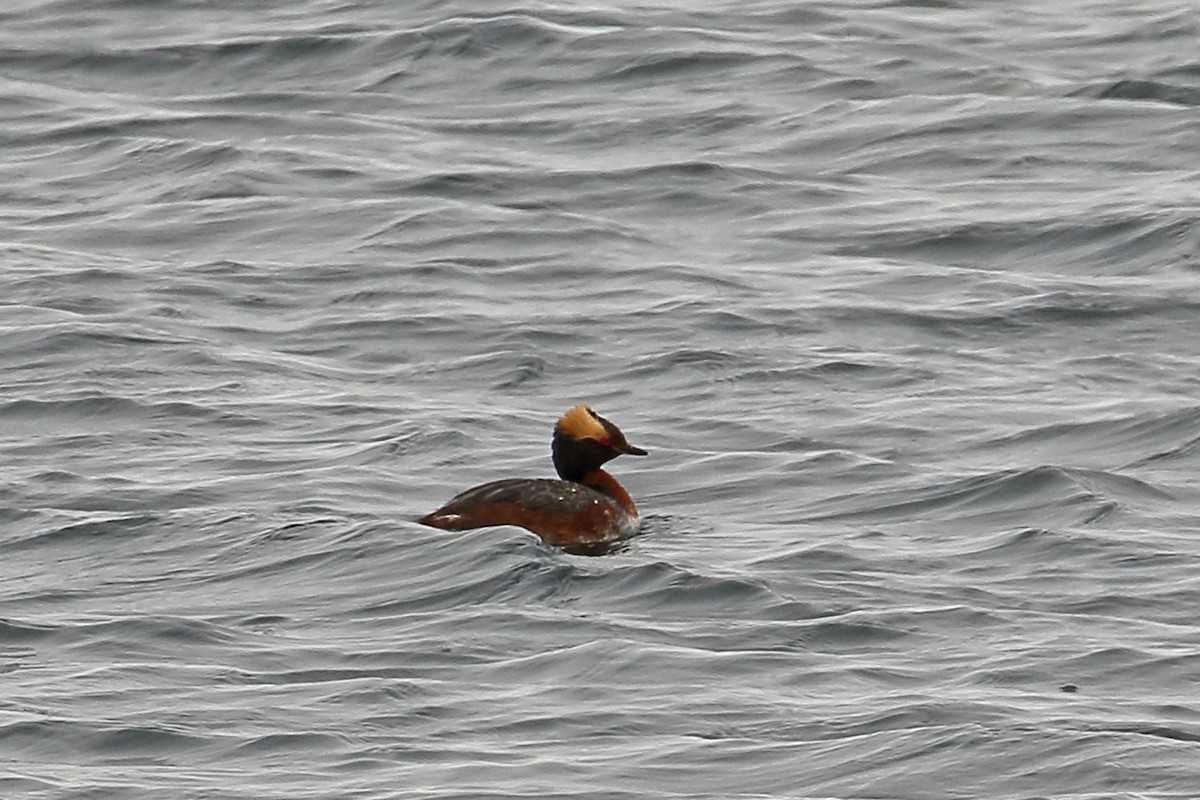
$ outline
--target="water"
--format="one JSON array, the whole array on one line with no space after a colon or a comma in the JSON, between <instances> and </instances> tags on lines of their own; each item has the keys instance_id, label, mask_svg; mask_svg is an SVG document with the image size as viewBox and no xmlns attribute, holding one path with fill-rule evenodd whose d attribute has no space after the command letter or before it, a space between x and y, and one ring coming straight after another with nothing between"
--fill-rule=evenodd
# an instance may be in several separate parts
<instances>
[{"instance_id":1,"label":"water","mask_svg":"<svg viewBox=\"0 0 1200 800\"><path fill-rule=\"evenodd\" d=\"M0 368L0 679L0 793L9 798L1194 798L1200 761L1200 342L1197 8L1184 2L683 4L25 2L0 11ZM516 528L452 534L412 524L461 489L497 477L549 474L549 426L577 401L590 402L652 455L613 463L645 514L644 533L614 554L592 558L558 552Z\"/></svg>"}]
</instances>

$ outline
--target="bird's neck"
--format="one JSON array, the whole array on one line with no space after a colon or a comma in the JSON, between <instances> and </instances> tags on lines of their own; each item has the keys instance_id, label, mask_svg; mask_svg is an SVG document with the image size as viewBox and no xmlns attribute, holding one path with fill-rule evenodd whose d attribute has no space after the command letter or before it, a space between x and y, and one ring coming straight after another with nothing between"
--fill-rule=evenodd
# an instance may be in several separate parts
<instances>
[{"instance_id":1,"label":"bird's neck","mask_svg":"<svg viewBox=\"0 0 1200 800\"><path fill-rule=\"evenodd\" d=\"M597 468L584 475L579 482L613 499L631 515L637 516L637 508L631 497L621 484L610 474L603 469Z\"/></svg>"}]
</instances>

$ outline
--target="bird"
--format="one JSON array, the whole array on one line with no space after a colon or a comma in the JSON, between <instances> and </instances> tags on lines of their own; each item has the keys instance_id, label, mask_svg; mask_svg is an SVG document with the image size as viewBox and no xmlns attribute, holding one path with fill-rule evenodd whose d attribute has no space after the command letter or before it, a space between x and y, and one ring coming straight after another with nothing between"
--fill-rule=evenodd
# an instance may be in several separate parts
<instances>
[{"instance_id":1,"label":"bird","mask_svg":"<svg viewBox=\"0 0 1200 800\"><path fill-rule=\"evenodd\" d=\"M630 444L618 427L583 403L570 408L555 424L551 444L552 460L559 478L510 478L485 483L461 492L438 509L418 519L419 523L437 528L457 531L512 524L532 532L553 547L602 545L626 539L641 529L639 511L626 489L601 466L620 455L646 456L648 451Z\"/></svg>"}]
</instances>

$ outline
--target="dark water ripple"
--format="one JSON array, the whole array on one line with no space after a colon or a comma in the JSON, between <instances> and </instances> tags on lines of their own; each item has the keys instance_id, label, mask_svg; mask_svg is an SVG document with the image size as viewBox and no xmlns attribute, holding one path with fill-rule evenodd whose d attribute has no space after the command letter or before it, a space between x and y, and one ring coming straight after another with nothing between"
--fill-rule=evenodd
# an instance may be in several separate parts
<instances>
[{"instance_id":1,"label":"dark water ripple","mask_svg":"<svg viewBox=\"0 0 1200 800\"><path fill-rule=\"evenodd\" d=\"M489 6L470 2L249 5L30 0L0 11L0 288L0 574L0 795L7 797L341 798L1194 797L1197 742L1200 405L1196 121L1200 19L1178 3L977 6L952 3ZM614 467L645 513L643 533L599 559L551 550L514 528L453 535L410 522L463 487L503 475L546 475L550 423L576 401L591 401L652 455Z\"/></svg>"}]
</instances>

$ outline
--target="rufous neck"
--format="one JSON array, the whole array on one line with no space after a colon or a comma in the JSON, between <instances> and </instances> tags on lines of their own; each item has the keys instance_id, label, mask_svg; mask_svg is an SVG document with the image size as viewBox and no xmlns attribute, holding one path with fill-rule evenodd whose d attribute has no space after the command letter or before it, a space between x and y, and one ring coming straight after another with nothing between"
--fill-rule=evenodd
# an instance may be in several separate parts
<instances>
[{"instance_id":1,"label":"rufous neck","mask_svg":"<svg viewBox=\"0 0 1200 800\"><path fill-rule=\"evenodd\" d=\"M638 512L635 504L631 497L621 484L610 474L604 470L597 468L584 475L579 482L613 499L631 515L636 516Z\"/></svg>"}]
</instances>

